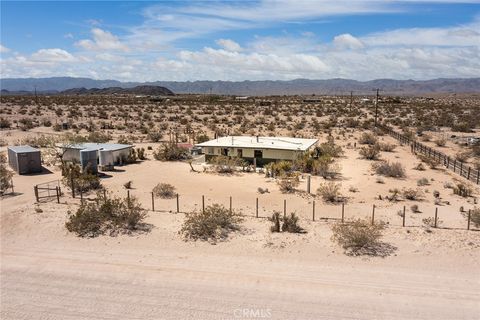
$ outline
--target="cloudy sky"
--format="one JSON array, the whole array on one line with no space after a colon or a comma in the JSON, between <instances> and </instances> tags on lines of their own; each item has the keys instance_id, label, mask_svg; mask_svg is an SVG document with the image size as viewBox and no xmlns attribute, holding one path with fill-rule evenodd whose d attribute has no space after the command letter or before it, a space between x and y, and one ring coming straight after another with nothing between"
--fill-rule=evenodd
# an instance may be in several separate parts
<instances>
[{"instance_id":1,"label":"cloudy sky","mask_svg":"<svg viewBox=\"0 0 480 320\"><path fill-rule=\"evenodd\" d=\"M340 0L178 1L104 1L53 1L47 2L5 1L1 0L0 70L2 78L19 77L74 76L127 81L183 80L285 80L299 78L319 79L344 78L363 80L382 78L409 79L428 79L440 77L478 77L480 73L480 1L430 0L362 0L348 1Z\"/></svg>"}]
</instances>

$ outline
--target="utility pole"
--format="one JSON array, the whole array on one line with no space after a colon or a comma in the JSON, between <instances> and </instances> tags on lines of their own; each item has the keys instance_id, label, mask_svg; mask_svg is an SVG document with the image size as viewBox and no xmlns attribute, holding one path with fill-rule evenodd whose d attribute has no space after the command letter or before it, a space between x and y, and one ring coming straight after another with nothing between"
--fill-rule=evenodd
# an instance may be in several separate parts
<instances>
[{"instance_id":1,"label":"utility pole","mask_svg":"<svg viewBox=\"0 0 480 320\"><path fill-rule=\"evenodd\" d=\"M352 111L353 97L353 91L350 91L350 113Z\"/></svg>"},{"instance_id":2,"label":"utility pole","mask_svg":"<svg viewBox=\"0 0 480 320\"><path fill-rule=\"evenodd\" d=\"M377 127L378 111L378 106L379 94L379 90L381 90L377 88L376 91L375 109L375 117L374 124L375 128Z\"/></svg>"}]
</instances>

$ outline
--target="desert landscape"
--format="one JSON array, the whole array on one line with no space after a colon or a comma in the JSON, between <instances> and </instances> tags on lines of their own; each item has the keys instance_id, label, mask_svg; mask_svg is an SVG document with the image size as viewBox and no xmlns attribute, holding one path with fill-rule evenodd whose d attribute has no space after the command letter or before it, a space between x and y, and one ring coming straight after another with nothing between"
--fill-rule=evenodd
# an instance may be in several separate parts
<instances>
[{"instance_id":1,"label":"desert landscape","mask_svg":"<svg viewBox=\"0 0 480 320\"><path fill-rule=\"evenodd\" d=\"M445 167L445 162L430 159L375 125L374 97L317 97L316 103L304 102L303 97L259 97L239 102L228 96L176 96L161 98L103 95L2 96L2 149L12 145L30 145L42 150L43 174L13 175L13 192L6 188L2 197L1 238L2 318L93 318L180 318L305 318L403 319L408 318L473 319L480 309L478 261L480 254L478 186L475 182L479 148L462 140L464 136L478 136L478 100L470 97L415 98L381 97L378 121L471 167L470 179ZM227 134L244 135L316 137L320 151L333 154L324 168L321 155L315 173L299 165L295 181L270 174L274 166L254 169L249 165L238 167L234 163L206 162L203 155L193 155L190 160L159 161L159 150L169 145L186 146ZM59 144L84 141L132 143L137 150L143 149L142 158L99 175L100 186L73 194L63 175ZM94 233L69 232L66 224L79 207L103 201L102 194L112 198L135 199L145 213L142 223L132 228ZM242 216L239 227L226 235L190 239L182 230L191 212L203 212L215 203ZM380 237L374 246L351 250L334 240L335 226L356 222L382 226ZM274 212L288 216L293 212L298 219L299 232L271 232ZM51 195L36 201L35 188L52 181L61 188L61 196ZM173 186L172 196L162 197L152 193L159 182ZM465 106L451 123L452 104Z\"/></svg>"}]
</instances>

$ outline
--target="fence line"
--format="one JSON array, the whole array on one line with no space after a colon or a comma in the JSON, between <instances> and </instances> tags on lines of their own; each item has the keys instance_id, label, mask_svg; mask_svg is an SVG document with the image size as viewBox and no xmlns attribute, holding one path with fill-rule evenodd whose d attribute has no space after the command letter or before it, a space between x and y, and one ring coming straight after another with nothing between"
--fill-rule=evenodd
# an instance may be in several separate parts
<instances>
[{"instance_id":1,"label":"fence line","mask_svg":"<svg viewBox=\"0 0 480 320\"><path fill-rule=\"evenodd\" d=\"M448 169L474 183L480 186L480 171L473 168L461 161L454 159L447 155L410 138L405 135L399 133L394 130L386 125L382 125L381 128L390 135L404 144L409 144L411 148L412 153L416 154L417 152L443 165Z\"/></svg>"},{"instance_id":2,"label":"fence line","mask_svg":"<svg viewBox=\"0 0 480 320\"><path fill-rule=\"evenodd\" d=\"M382 220L381 214L385 215L385 211L374 204L361 210L364 212L370 207L370 215L360 217L357 210L354 214L349 214L348 206L343 202L337 206L334 214L329 216L321 216L322 210L316 204L316 199L312 199L311 203L307 201L307 206L302 205L303 213L297 217L304 221L324 221L333 220L341 222L348 222L354 218L362 218L367 219L373 224L377 221ZM266 202L272 206L271 201L261 201L262 199L257 196L252 198L251 207L247 206L247 213L244 212L245 207L236 208L233 205L233 197L231 196L220 201L211 199L209 204L204 195L198 195L198 203L193 204L199 208L195 209L204 211L210 204L217 203L224 203L224 207L230 210L235 210L242 216L264 219L271 217L263 213L277 211L283 213L284 216L296 210L287 210L288 206L286 198L279 202L277 210L265 208L261 213L258 207ZM146 198L148 205L144 206L140 198L137 198L142 206L152 212L165 212L174 214L191 212L192 211L184 207L181 211L181 205L182 195L177 194L169 199L158 199L153 196L151 192L139 192L142 194L149 194ZM402 205L397 212L391 207L387 209L392 215L387 221L389 225L397 227L420 227L425 225L413 223L414 219L409 219L405 205ZM449 227L444 224L440 227L440 221L442 213L436 205L435 209L432 213L424 218L432 218L430 227L437 228L453 229L476 230L471 225L471 209L464 211L464 227L458 227L460 223L453 223L458 226ZM81 198L79 202L92 201L99 201L101 197L93 196L95 197ZM125 198L135 197L135 194L130 192L130 190L125 190ZM108 197L108 194L104 190L103 197ZM395 217L398 213L398 222L391 217ZM329 208L326 212L331 213L333 209ZM165 205L167 200L172 203ZM159 201L164 202L160 205Z\"/></svg>"}]
</instances>

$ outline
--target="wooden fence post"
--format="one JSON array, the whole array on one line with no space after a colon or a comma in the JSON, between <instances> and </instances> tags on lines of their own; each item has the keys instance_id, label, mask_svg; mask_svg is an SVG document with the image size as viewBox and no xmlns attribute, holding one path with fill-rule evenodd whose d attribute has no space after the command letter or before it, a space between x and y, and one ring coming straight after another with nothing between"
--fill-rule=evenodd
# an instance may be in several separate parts
<instances>
[{"instance_id":1,"label":"wooden fence post","mask_svg":"<svg viewBox=\"0 0 480 320\"><path fill-rule=\"evenodd\" d=\"M39 202L38 187L37 185L34 186L34 190L36 201L37 202Z\"/></svg>"},{"instance_id":2,"label":"wooden fence post","mask_svg":"<svg viewBox=\"0 0 480 320\"><path fill-rule=\"evenodd\" d=\"M127 190L127 200L130 201L130 190Z\"/></svg>"},{"instance_id":3,"label":"wooden fence post","mask_svg":"<svg viewBox=\"0 0 480 320\"><path fill-rule=\"evenodd\" d=\"M312 221L315 221L315 200L313 200L312 215Z\"/></svg>"},{"instance_id":4,"label":"wooden fence post","mask_svg":"<svg viewBox=\"0 0 480 320\"><path fill-rule=\"evenodd\" d=\"M434 228L437 228L437 223L438 211L438 207L436 207L435 210L434 226Z\"/></svg>"},{"instance_id":5,"label":"wooden fence post","mask_svg":"<svg viewBox=\"0 0 480 320\"><path fill-rule=\"evenodd\" d=\"M470 180L471 167L468 167L467 178L467 180Z\"/></svg>"},{"instance_id":6,"label":"wooden fence post","mask_svg":"<svg viewBox=\"0 0 480 320\"><path fill-rule=\"evenodd\" d=\"M232 196L230 196L229 201L229 208L231 214L232 212Z\"/></svg>"},{"instance_id":7,"label":"wooden fence post","mask_svg":"<svg viewBox=\"0 0 480 320\"><path fill-rule=\"evenodd\" d=\"M311 177L309 174L307 177L307 193L310 194L311 186Z\"/></svg>"},{"instance_id":8,"label":"wooden fence post","mask_svg":"<svg viewBox=\"0 0 480 320\"><path fill-rule=\"evenodd\" d=\"M59 188L60 187L56 186L56 191L57 203L60 203L60 193Z\"/></svg>"},{"instance_id":9,"label":"wooden fence post","mask_svg":"<svg viewBox=\"0 0 480 320\"><path fill-rule=\"evenodd\" d=\"M372 212L372 217L371 224L373 225L374 224L375 210L375 205L373 205Z\"/></svg>"},{"instance_id":10,"label":"wooden fence post","mask_svg":"<svg viewBox=\"0 0 480 320\"><path fill-rule=\"evenodd\" d=\"M467 226L467 230L470 230L471 212L471 209L468 210Z\"/></svg>"},{"instance_id":11,"label":"wooden fence post","mask_svg":"<svg viewBox=\"0 0 480 320\"><path fill-rule=\"evenodd\" d=\"M286 217L286 199L284 199L284 217Z\"/></svg>"},{"instance_id":12,"label":"wooden fence post","mask_svg":"<svg viewBox=\"0 0 480 320\"><path fill-rule=\"evenodd\" d=\"M403 215L402 220L403 218L402 225L404 227L405 227L406 213L406 208L407 207L403 206Z\"/></svg>"},{"instance_id":13,"label":"wooden fence post","mask_svg":"<svg viewBox=\"0 0 480 320\"><path fill-rule=\"evenodd\" d=\"M257 196L256 201L256 214L255 215L257 219L259 217L258 212L258 205L259 201Z\"/></svg>"},{"instance_id":14,"label":"wooden fence post","mask_svg":"<svg viewBox=\"0 0 480 320\"><path fill-rule=\"evenodd\" d=\"M14 194L14 190L13 177L12 177L10 182L11 184L12 194Z\"/></svg>"},{"instance_id":15,"label":"wooden fence post","mask_svg":"<svg viewBox=\"0 0 480 320\"><path fill-rule=\"evenodd\" d=\"M80 200L83 205L83 191L81 187L80 189Z\"/></svg>"},{"instance_id":16,"label":"wooden fence post","mask_svg":"<svg viewBox=\"0 0 480 320\"><path fill-rule=\"evenodd\" d=\"M151 193L151 197L152 211L155 211L154 197L154 193L152 191Z\"/></svg>"},{"instance_id":17,"label":"wooden fence post","mask_svg":"<svg viewBox=\"0 0 480 320\"><path fill-rule=\"evenodd\" d=\"M179 195L177 192L176 197L176 211L177 213L181 212L179 210Z\"/></svg>"},{"instance_id":18,"label":"wooden fence post","mask_svg":"<svg viewBox=\"0 0 480 320\"><path fill-rule=\"evenodd\" d=\"M204 195L202 195L202 211L204 214L205 210L205 202Z\"/></svg>"},{"instance_id":19,"label":"wooden fence post","mask_svg":"<svg viewBox=\"0 0 480 320\"><path fill-rule=\"evenodd\" d=\"M104 200L108 199L107 198L106 189L103 189Z\"/></svg>"},{"instance_id":20,"label":"wooden fence post","mask_svg":"<svg viewBox=\"0 0 480 320\"><path fill-rule=\"evenodd\" d=\"M346 203L342 202L342 212L341 221L343 224L344 220L345 208L345 204Z\"/></svg>"}]
</instances>

